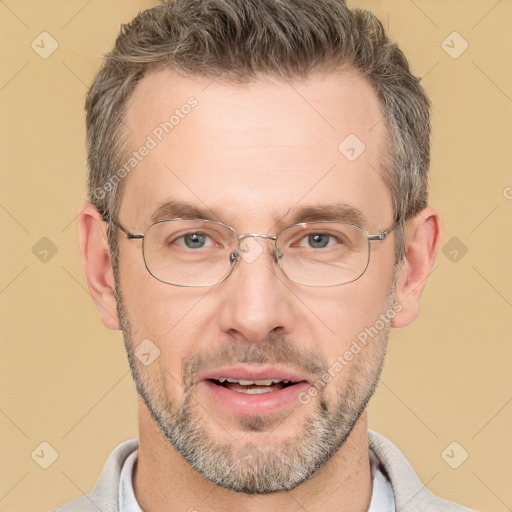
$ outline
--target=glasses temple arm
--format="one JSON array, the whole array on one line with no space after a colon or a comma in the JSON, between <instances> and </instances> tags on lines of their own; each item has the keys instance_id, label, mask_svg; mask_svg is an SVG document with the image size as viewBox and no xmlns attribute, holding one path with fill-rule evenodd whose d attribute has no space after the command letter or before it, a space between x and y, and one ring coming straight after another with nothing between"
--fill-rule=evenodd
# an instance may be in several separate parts
<instances>
[{"instance_id":1,"label":"glasses temple arm","mask_svg":"<svg viewBox=\"0 0 512 512\"><path fill-rule=\"evenodd\" d=\"M373 240L381 241L386 239L386 237L402 223L399 219L396 223L386 230L378 234L374 235L370 235L368 236L368 240L372 241Z\"/></svg>"},{"instance_id":2,"label":"glasses temple arm","mask_svg":"<svg viewBox=\"0 0 512 512\"><path fill-rule=\"evenodd\" d=\"M129 232L122 226L117 222L115 221L110 217L106 215L102 215L102 220L117 228L123 232L126 235L127 239L142 239L144 238L144 234L134 234L130 232Z\"/></svg>"}]
</instances>

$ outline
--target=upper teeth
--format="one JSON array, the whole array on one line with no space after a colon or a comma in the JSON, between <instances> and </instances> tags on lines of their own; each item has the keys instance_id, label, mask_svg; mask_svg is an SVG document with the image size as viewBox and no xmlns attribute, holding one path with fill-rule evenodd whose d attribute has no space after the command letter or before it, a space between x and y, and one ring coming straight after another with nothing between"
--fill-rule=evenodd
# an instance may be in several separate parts
<instances>
[{"instance_id":1,"label":"upper teeth","mask_svg":"<svg viewBox=\"0 0 512 512\"><path fill-rule=\"evenodd\" d=\"M281 383L279 382L287 383L290 381L286 380L277 379L257 380L253 381L245 380L241 380L229 378L218 378L220 383L228 382L233 383L237 383L244 386L249 385L256 385L269 386L275 383Z\"/></svg>"}]
</instances>

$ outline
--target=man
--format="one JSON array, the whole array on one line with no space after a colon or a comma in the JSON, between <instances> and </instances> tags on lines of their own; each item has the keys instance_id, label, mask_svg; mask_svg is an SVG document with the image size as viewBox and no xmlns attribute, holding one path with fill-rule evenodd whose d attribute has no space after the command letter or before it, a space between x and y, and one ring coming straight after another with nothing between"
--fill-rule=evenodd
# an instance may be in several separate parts
<instances>
[{"instance_id":1,"label":"man","mask_svg":"<svg viewBox=\"0 0 512 512\"><path fill-rule=\"evenodd\" d=\"M434 496L423 486L399 450L382 436L367 430L366 406L380 375L390 327L405 327L417 317L419 299L441 243L441 224L437 209L427 205L430 124L428 99L397 46L389 42L381 24L368 12L348 9L342 0L174 0L139 14L120 34L87 97L87 139L90 170L89 201L79 213L80 247L87 282L103 323L110 329L121 329L139 397L139 439L125 442L113 451L93 492L57 510L62 511L298 511L460 511L468 509Z\"/></svg>"}]
</instances>

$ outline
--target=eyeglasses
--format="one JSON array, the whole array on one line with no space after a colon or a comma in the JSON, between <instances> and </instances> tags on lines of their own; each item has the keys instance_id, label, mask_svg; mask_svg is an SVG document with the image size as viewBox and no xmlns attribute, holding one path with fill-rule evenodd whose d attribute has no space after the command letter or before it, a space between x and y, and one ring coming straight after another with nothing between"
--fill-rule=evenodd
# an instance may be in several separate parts
<instances>
[{"instance_id":1,"label":"eyeglasses","mask_svg":"<svg viewBox=\"0 0 512 512\"><path fill-rule=\"evenodd\" d=\"M254 238L274 240L273 259L287 278L296 283L309 286L337 286L352 282L360 278L368 267L370 256L370 242L384 240L401 222L395 224L379 234L371 235L359 224L325 221L301 223L282 228L275 236L253 233L239 235L235 229L220 222L202 219L188 219L176 218L158 221L149 226L143 234L132 234L116 222L108 218L103 219L121 230L129 240L142 239L143 258L147 269L152 276L163 283L185 287L204 287L216 285L227 279L241 258L250 263L259 257L264 248Z\"/></svg>"}]
</instances>

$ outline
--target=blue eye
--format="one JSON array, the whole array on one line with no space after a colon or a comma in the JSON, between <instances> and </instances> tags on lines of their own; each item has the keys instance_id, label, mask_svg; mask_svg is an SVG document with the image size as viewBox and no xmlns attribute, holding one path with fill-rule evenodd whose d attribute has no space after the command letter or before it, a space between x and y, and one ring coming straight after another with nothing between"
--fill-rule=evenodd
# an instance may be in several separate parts
<instances>
[{"instance_id":1,"label":"blue eye","mask_svg":"<svg viewBox=\"0 0 512 512\"><path fill-rule=\"evenodd\" d=\"M333 234L329 233L314 231L316 232L311 232L302 237L298 245L310 249L322 249L330 247L339 241L338 237Z\"/></svg>"},{"instance_id":2,"label":"blue eye","mask_svg":"<svg viewBox=\"0 0 512 512\"><path fill-rule=\"evenodd\" d=\"M189 248L193 249L202 248L205 244L206 240L206 236L200 233L192 233L185 235L182 237L186 246Z\"/></svg>"},{"instance_id":3,"label":"blue eye","mask_svg":"<svg viewBox=\"0 0 512 512\"><path fill-rule=\"evenodd\" d=\"M308 244L313 248L325 248L329 243L331 236L327 234L323 233L317 233L313 234L308 235Z\"/></svg>"}]
</instances>

